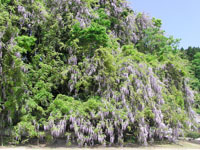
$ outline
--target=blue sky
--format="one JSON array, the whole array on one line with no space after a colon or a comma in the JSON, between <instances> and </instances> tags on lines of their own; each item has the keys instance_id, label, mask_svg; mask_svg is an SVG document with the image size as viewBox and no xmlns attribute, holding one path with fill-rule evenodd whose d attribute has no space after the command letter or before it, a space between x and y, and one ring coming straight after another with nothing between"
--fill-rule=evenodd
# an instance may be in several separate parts
<instances>
[{"instance_id":1,"label":"blue sky","mask_svg":"<svg viewBox=\"0 0 200 150\"><path fill-rule=\"evenodd\" d=\"M186 47L191 46L200 46L200 0L128 0L130 3L132 8L137 12L144 12L151 16L162 20L162 29L166 30L166 35L171 35L175 37L173 38L181 38L180 47L188 48Z\"/></svg>"}]
</instances>

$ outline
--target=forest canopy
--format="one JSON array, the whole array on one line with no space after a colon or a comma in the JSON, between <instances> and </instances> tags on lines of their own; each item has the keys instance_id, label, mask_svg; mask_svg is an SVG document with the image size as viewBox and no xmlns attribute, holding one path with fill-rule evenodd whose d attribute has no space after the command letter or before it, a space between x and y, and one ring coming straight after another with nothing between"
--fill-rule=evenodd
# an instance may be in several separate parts
<instances>
[{"instance_id":1,"label":"forest canopy","mask_svg":"<svg viewBox=\"0 0 200 150\"><path fill-rule=\"evenodd\" d=\"M200 79L200 72L199 63L200 56L198 52L192 59L192 63L195 67L195 77L183 51L178 50L178 41L172 37L167 37L161 27L162 23L160 19L152 18L144 13L135 13L125 0L0 0L0 129L1 136L7 136L9 142L14 143L25 142L35 138L45 141L62 138L66 139L67 144L77 144L81 146L98 144L103 145L122 145L128 142L146 144L155 140L164 140L175 141L179 136L183 136L186 131L197 131L197 125L194 118L196 113L194 107L198 100L197 88L193 83L196 78Z\"/></svg>"}]
</instances>

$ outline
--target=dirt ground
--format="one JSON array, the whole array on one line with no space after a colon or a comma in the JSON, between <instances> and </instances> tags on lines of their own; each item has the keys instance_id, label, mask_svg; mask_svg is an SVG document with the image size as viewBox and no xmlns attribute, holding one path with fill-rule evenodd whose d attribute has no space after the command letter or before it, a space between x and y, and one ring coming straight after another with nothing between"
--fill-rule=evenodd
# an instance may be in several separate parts
<instances>
[{"instance_id":1,"label":"dirt ground","mask_svg":"<svg viewBox=\"0 0 200 150\"><path fill-rule=\"evenodd\" d=\"M54 150L52 149L61 150L83 150L81 149L88 150L113 150L117 149L122 150L196 150L200 150L200 143L194 143L186 141L180 141L176 144L168 144L156 145L145 147L110 147L104 147L86 148L79 148L75 147L69 148L57 145L56 146L52 146L48 147L44 145L36 146L32 145L22 146L16 146L0 147L0 150Z\"/></svg>"}]
</instances>

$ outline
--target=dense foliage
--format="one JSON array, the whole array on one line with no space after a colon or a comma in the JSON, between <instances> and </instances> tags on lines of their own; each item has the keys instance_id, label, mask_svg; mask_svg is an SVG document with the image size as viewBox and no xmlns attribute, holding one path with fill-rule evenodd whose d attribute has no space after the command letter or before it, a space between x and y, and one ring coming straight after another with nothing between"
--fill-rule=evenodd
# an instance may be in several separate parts
<instances>
[{"instance_id":1,"label":"dense foliage","mask_svg":"<svg viewBox=\"0 0 200 150\"><path fill-rule=\"evenodd\" d=\"M195 95L197 96L195 103L195 108L196 108L198 113L200 114L200 98L199 100L200 94L199 95L200 87L200 48L198 47L188 47L187 49L183 49L183 47L181 50L182 54L182 58L184 58L188 60L191 74L191 80L192 78L191 82L192 88L198 92L199 93Z\"/></svg>"},{"instance_id":2,"label":"dense foliage","mask_svg":"<svg viewBox=\"0 0 200 150\"><path fill-rule=\"evenodd\" d=\"M17 142L26 141L35 138L46 141L65 137L67 144L92 145L98 144L107 145L118 144L122 145L127 142L136 142L147 145L149 141L166 139L170 141L174 141L187 130L196 130L193 107L195 94L189 85L190 72L186 61L180 57L177 47L178 41L170 37L166 37L161 29L161 21L141 13L135 13L124 0L20 0L0 0L0 11L0 122L1 134L8 135L11 140Z\"/></svg>"}]
</instances>

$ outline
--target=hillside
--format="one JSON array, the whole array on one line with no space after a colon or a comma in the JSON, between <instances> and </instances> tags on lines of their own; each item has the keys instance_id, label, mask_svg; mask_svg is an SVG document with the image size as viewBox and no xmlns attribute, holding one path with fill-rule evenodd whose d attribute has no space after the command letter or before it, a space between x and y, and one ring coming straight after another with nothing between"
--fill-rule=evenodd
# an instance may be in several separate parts
<instances>
[{"instance_id":1,"label":"hillside","mask_svg":"<svg viewBox=\"0 0 200 150\"><path fill-rule=\"evenodd\" d=\"M161 29L161 20L150 17L143 13L135 13L124 0L8 0L1 0L0 11L0 128L2 135L8 135L7 140L12 143L21 143L36 138L42 141L52 141L53 139L64 138L68 145L76 143L81 146L88 145L122 145L128 142L146 144L155 140L164 140L174 141L187 131L196 131L197 127L195 123L193 105L195 101L195 92L190 87L190 72L187 61L180 57L180 52L177 48L178 40L166 36Z\"/></svg>"}]
</instances>

